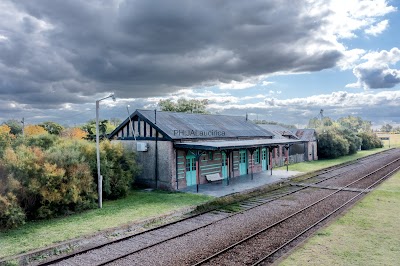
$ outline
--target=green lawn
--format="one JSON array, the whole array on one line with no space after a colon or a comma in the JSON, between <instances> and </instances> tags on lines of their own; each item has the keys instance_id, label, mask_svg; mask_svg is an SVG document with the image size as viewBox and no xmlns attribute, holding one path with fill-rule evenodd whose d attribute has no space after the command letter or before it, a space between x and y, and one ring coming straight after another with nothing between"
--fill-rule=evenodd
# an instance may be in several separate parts
<instances>
[{"instance_id":1,"label":"green lawn","mask_svg":"<svg viewBox=\"0 0 400 266\"><path fill-rule=\"evenodd\" d=\"M399 172L380 186L374 191L368 195L346 214L329 226L321 230L280 264L281 266L302 265L377 265L399 265L400 261L400 192L400 174Z\"/></svg>"},{"instance_id":2,"label":"green lawn","mask_svg":"<svg viewBox=\"0 0 400 266\"><path fill-rule=\"evenodd\" d=\"M328 167L342 163L348 162L369 155L379 152L384 150L384 148L381 148L377 149L363 151L359 151L355 154L341 157L340 158L332 159L321 159L317 161L311 161L305 162L289 165L289 170L293 171L308 172L319 170ZM286 165L282 167L276 168L274 169L284 170L286 169Z\"/></svg>"},{"instance_id":3,"label":"green lawn","mask_svg":"<svg viewBox=\"0 0 400 266\"><path fill-rule=\"evenodd\" d=\"M34 249L42 248L55 243L95 233L99 231L152 217L159 216L166 213L186 207L197 205L209 201L212 197L201 195L179 193L173 193L158 191L149 192L139 191L134 191L126 198L113 201L107 201L103 203L103 208L87 211L86 212L66 217L43 221L30 222L17 229L6 232L0 232L0 258L7 256L14 255Z\"/></svg>"}]
</instances>

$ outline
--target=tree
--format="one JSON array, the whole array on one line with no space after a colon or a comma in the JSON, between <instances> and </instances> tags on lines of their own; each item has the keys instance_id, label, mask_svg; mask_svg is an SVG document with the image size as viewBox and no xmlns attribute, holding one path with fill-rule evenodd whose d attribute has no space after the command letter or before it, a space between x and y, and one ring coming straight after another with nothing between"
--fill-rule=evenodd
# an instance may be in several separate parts
<instances>
[{"instance_id":1,"label":"tree","mask_svg":"<svg viewBox=\"0 0 400 266\"><path fill-rule=\"evenodd\" d=\"M110 124L111 124L115 127L116 127L122 123L121 119L117 118L111 118L110 120Z\"/></svg>"},{"instance_id":2,"label":"tree","mask_svg":"<svg viewBox=\"0 0 400 266\"><path fill-rule=\"evenodd\" d=\"M322 119L317 118L313 118L309 120L308 127L309 128L314 128L314 129L326 126L332 126L333 124L333 122L331 118L327 117L323 117Z\"/></svg>"},{"instance_id":3,"label":"tree","mask_svg":"<svg viewBox=\"0 0 400 266\"><path fill-rule=\"evenodd\" d=\"M368 123L362 123L364 122L362 118L349 115L350 116L340 118L336 121L342 126L348 128L352 131L355 132L360 132L363 128L364 127L368 125ZM364 121L367 122L369 121Z\"/></svg>"},{"instance_id":4,"label":"tree","mask_svg":"<svg viewBox=\"0 0 400 266\"><path fill-rule=\"evenodd\" d=\"M47 131L42 127L38 125L29 125L25 127L25 135L28 136L38 135L43 134L47 134Z\"/></svg>"},{"instance_id":5,"label":"tree","mask_svg":"<svg viewBox=\"0 0 400 266\"><path fill-rule=\"evenodd\" d=\"M106 138L108 134L112 132L115 128L115 126L111 125L109 121L107 120L103 120L99 121L99 138L102 139ZM89 120L87 123L82 126L81 125L81 129L88 133L86 139L88 140L92 140L92 141L96 139L96 121L94 120Z\"/></svg>"},{"instance_id":6,"label":"tree","mask_svg":"<svg viewBox=\"0 0 400 266\"><path fill-rule=\"evenodd\" d=\"M0 126L0 158L1 158L6 148L10 146L13 139L15 139L15 136L9 132L11 132L11 131L10 127L8 125L4 124Z\"/></svg>"},{"instance_id":7,"label":"tree","mask_svg":"<svg viewBox=\"0 0 400 266\"><path fill-rule=\"evenodd\" d=\"M372 132L362 132L357 135L361 138L362 142L361 147L362 150L367 150L375 148L379 148L383 147L383 143L382 142L376 134Z\"/></svg>"},{"instance_id":8,"label":"tree","mask_svg":"<svg viewBox=\"0 0 400 266\"><path fill-rule=\"evenodd\" d=\"M57 135L59 135L64 128L59 124L54 122L48 121L46 122L44 122L40 124L38 125L42 127L50 134Z\"/></svg>"},{"instance_id":9,"label":"tree","mask_svg":"<svg viewBox=\"0 0 400 266\"><path fill-rule=\"evenodd\" d=\"M348 147L349 149L348 154L354 154L359 150L362 141L360 137L357 136L356 132L349 128L345 127L341 127L338 131L348 142Z\"/></svg>"},{"instance_id":10,"label":"tree","mask_svg":"<svg viewBox=\"0 0 400 266\"><path fill-rule=\"evenodd\" d=\"M189 113L201 113L205 114L208 113L206 110L208 104L209 104L207 99L202 100L190 99L190 100L182 98L179 98L176 103L171 100L172 99L160 100L158 104L160 107L162 111L182 112Z\"/></svg>"},{"instance_id":11,"label":"tree","mask_svg":"<svg viewBox=\"0 0 400 266\"><path fill-rule=\"evenodd\" d=\"M380 130L383 132L391 132L393 128L393 126L389 124L384 124L381 128Z\"/></svg>"},{"instance_id":12,"label":"tree","mask_svg":"<svg viewBox=\"0 0 400 266\"><path fill-rule=\"evenodd\" d=\"M75 128L68 128L63 130L60 135L63 137L73 139L86 139L88 134L87 132L79 128L73 127Z\"/></svg>"},{"instance_id":13,"label":"tree","mask_svg":"<svg viewBox=\"0 0 400 266\"><path fill-rule=\"evenodd\" d=\"M15 119L10 119L12 120L8 120L2 124L7 125L9 126L11 130L11 134L15 135L22 134L22 123L19 121Z\"/></svg>"},{"instance_id":14,"label":"tree","mask_svg":"<svg viewBox=\"0 0 400 266\"><path fill-rule=\"evenodd\" d=\"M0 134L10 134L11 130L11 129L8 125L4 124L2 125L0 125Z\"/></svg>"},{"instance_id":15,"label":"tree","mask_svg":"<svg viewBox=\"0 0 400 266\"><path fill-rule=\"evenodd\" d=\"M318 156L321 158L336 158L340 156L347 155L349 152L349 144L347 140L333 127L327 127L323 129L324 130L319 129L318 134Z\"/></svg>"}]
</instances>

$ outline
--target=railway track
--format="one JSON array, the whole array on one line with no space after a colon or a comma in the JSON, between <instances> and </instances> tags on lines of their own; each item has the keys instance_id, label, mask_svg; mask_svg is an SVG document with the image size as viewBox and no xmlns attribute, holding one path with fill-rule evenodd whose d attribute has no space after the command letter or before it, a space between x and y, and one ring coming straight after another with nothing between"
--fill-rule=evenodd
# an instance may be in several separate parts
<instances>
[{"instance_id":1,"label":"railway track","mask_svg":"<svg viewBox=\"0 0 400 266\"><path fill-rule=\"evenodd\" d=\"M194 264L194 266L205 265L234 265L239 262L233 263L231 259L233 255L228 253L234 253L234 257L242 259L248 256L249 252L248 249L243 247L245 245L249 245L249 241L263 242L263 240L267 240L269 236L268 231L282 225L285 222L290 224L290 219L311 209L326 200L342 192L349 192L346 188L371 178L371 177L384 169L390 169L383 176L376 178L372 178L371 184L364 188L359 188L350 192L356 193L347 198L338 206L333 207L333 209L316 221L285 241L275 249L260 257L256 257L256 261L245 265L261 265L273 262L272 257L290 244L298 239L306 233L320 225L324 221L330 218L331 216L352 203L366 192L370 191L370 189L395 172L400 169L399 158L393 161L368 174L363 176L343 187L338 189L326 196L272 224L267 226L245 238L221 250ZM394 167L389 167L394 165Z\"/></svg>"},{"instance_id":2,"label":"railway track","mask_svg":"<svg viewBox=\"0 0 400 266\"><path fill-rule=\"evenodd\" d=\"M165 243L169 241L178 239L193 232L200 230L222 221L244 213L248 211L295 193L305 190L310 189L310 184L315 185L335 179L339 179L343 174L356 169L364 165L368 165L372 162L383 161L397 152L392 150L378 155L378 159L374 156L366 157L351 164L343 165L336 168L331 168L323 171L319 174L308 178L307 184L293 184L283 189L273 191L264 196L258 196L244 201L237 205L238 209L233 211L228 208L219 209L195 215L131 236L126 237L88 249L76 252L62 257L37 264L38 265L104 265L117 262L122 259L152 248ZM369 191L350 187L361 180L355 181L332 194L345 193L357 193L354 191L349 191L349 189L358 189L360 195ZM201 263L206 263L208 260Z\"/></svg>"}]
</instances>

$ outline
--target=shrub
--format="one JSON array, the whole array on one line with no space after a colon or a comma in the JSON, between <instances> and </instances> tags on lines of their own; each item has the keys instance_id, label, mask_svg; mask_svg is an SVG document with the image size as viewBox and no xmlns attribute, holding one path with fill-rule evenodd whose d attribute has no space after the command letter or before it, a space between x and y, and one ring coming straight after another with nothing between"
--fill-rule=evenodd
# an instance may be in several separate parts
<instances>
[{"instance_id":1,"label":"shrub","mask_svg":"<svg viewBox=\"0 0 400 266\"><path fill-rule=\"evenodd\" d=\"M53 147L47 153L38 147L27 147L23 145L17 147L15 151L8 149L5 154L5 166L12 177L20 182L22 188L19 190L17 195L21 202L21 205L30 219L51 217L87 208L93 205L95 197L93 180L90 169L88 164L84 162L79 152L76 152L77 147L72 143Z\"/></svg>"},{"instance_id":2,"label":"shrub","mask_svg":"<svg viewBox=\"0 0 400 266\"><path fill-rule=\"evenodd\" d=\"M339 129L340 134L348 141L349 149L348 154L355 154L359 149L361 145L361 138L357 136L357 135L354 130L353 132L351 129L344 127L343 127Z\"/></svg>"},{"instance_id":3,"label":"shrub","mask_svg":"<svg viewBox=\"0 0 400 266\"><path fill-rule=\"evenodd\" d=\"M318 133L318 156L321 158L336 158L340 156L347 155L349 152L349 142L339 133L335 129L331 128L325 128L324 131Z\"/></svg>"},{"instance_id":4,"label":"shrub","mask_svg":"<svg viewBox=\"0 0 400 266\"><path fill-rule=\"evenodd\" d=\"M104 198L109 199L114 199L124 197L133 184L136 175L138 174L139 170L132 152L124 148L121 143L112 143L107 140L101 142L100 148L101 152L101 162L103 181L103 188Z\"/></svg>"},{"instance_id":5,"label":"shrub","mask_svg":"<svg viewBox=\"0 0 400 266\"><path fill-rule=\"evenodd\" d=\"M55 144L59 139L56 135L46 134L41 134L37 135L34 135L26 138L26 145L29 146L34 146L39 147L45 150L46 150L55 145Z\"/></svg>"},{"instance_id":6,"label":"shrub","mask_svg":"<svg viewBox=\"0 0 400 266\"><path fill-rule=\"evenodd\" d=\"M371 132L363 132L358 134L358 135L362 140L361 149L363 150L367 150L377 148L381 148L383 147L383 143L382 142L375 133Z\"/></svg>"},{"instance_id":7,"label":"shrub","mask_svg":"<svg viewBox=\"0 0 400 266\"><path fill-rule=\"evenodd\" d=\"M25 218L26 218L25 214L22 209L19 205L16 196L10 192L5 195L4 196L0 195L0 229L8 229L15 228L25 223Z\"/></svg>"}]
</instances>

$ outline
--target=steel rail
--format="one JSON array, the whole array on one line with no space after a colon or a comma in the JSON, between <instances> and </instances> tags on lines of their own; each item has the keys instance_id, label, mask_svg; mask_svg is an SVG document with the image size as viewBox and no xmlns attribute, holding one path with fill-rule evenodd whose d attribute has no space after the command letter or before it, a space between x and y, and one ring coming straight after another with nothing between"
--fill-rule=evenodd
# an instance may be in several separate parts
<instances>
[{"instance_id":1,"label":"steel rail","mask_svg":"<svg viewBox=\"0 0 400 266\"><path fill-rule=\"evenodd\" d=\"M267 255L263 257L256 262L252 264L253 266L261 264L263 262L281 250L294 241L307 232L314 228L319 224L350 203L358 197L362 195L368 190L372 188L374 186L379 183L384 179L392 175L392 174L400 169L400 165L398 167L387 174L360 192L355 196L350 199L334 210L301 232L292 238L276 249Z\"/></svg>"},{"instance_id":2,"label":"steel rail","mask_svg":"<svg viewBox=\"0 0 400 266\"><path fill-rule=\"evenodd\" d=\"M104 243L99 245L74 252L68 254L54 259L38 263L37 265L44 266L51 265L94 250L98 249L117 243L142 235L154 231L194 218L216 211L224 207L219 206L219 207L192 215L172 222L167 223L157 227L149 229L145 231L130 235ZM218 222L232 217L235 215L241 214L246 211L264 205L281 198L298 192L308 188L306 187L300 187L298 189L272 197L264 202L233 213L225 217L211 222L199 227L194 228L172 237L134 251L132 252L96 265L104 265L154 246L182 236L206 227ZM348 162L343 165L329 167L328 170L318 170L319 173L303 180L308 180L317 176L338 170L369 159L377 155L381 155L388 152L385 151L374 154ZM317 181L315 184L328 180L343 174L342 172L337 174ZM282 187L266 192L269 193L282 189ZM260 195L247 199L241 202L260 197ZM391 155L389 154L379 159L383 159ZM350 170L355 169L359 166L348 169ZM234 203L231 203L225 206L228 206Z\"/></svg>"},{"instance_id":3,"label":"steel rail","mask_svg":"<svg viewBox=\"0 0 400 266\"><path fill-rule=\"evenodd\" d=\"M272 228L295 216L300 213L312 207L330 197L342 191L346 188L361 180L366 178L388 166L400 160L400 159L396 159L389 163L358 179L345 186L340 188L307 206L297 211L266 227L235 243L229 246L198 262L192 265L197 266L208 262L213 259L230 250L239 245ZM365 192L361 192L361 194Z\"/></svg>"},{"instance_id":4,"label":"steel rail","mask_svg":"<svg viewBox=\"0 0 400 266\"><path fill-rule=\"evenodd\" d=\"M113 258L98 264L94 264L97 266L102 266L116 261L122 259L139 252L158 245L177 238L181 237L190 233L209 226L216 223L242 213L251 209L264 205L273 201L280 198L296 193L302 190L307 189L307 187L303 187L275 197L273 197L269 200L260 204L255 205L234 213L222 218L211 222L204 225L187 231L169 238L163 240L153 244L147 246L133 251L120 256L115 258ZM344 173L339 173L339 174L317 181L315 184L328 180ZM350 185L358 181L357 180L349 184ZM349 169L351 170L357 168L357 167ZM338 170L336 169L332 169L331 171ZM386 167L384 166L378 169ZM352 165L349 164L345 166ZM340 167L339 169L344 168ZM326 172L322 173L325 174Z\"/></svg>"}]
</instances>

